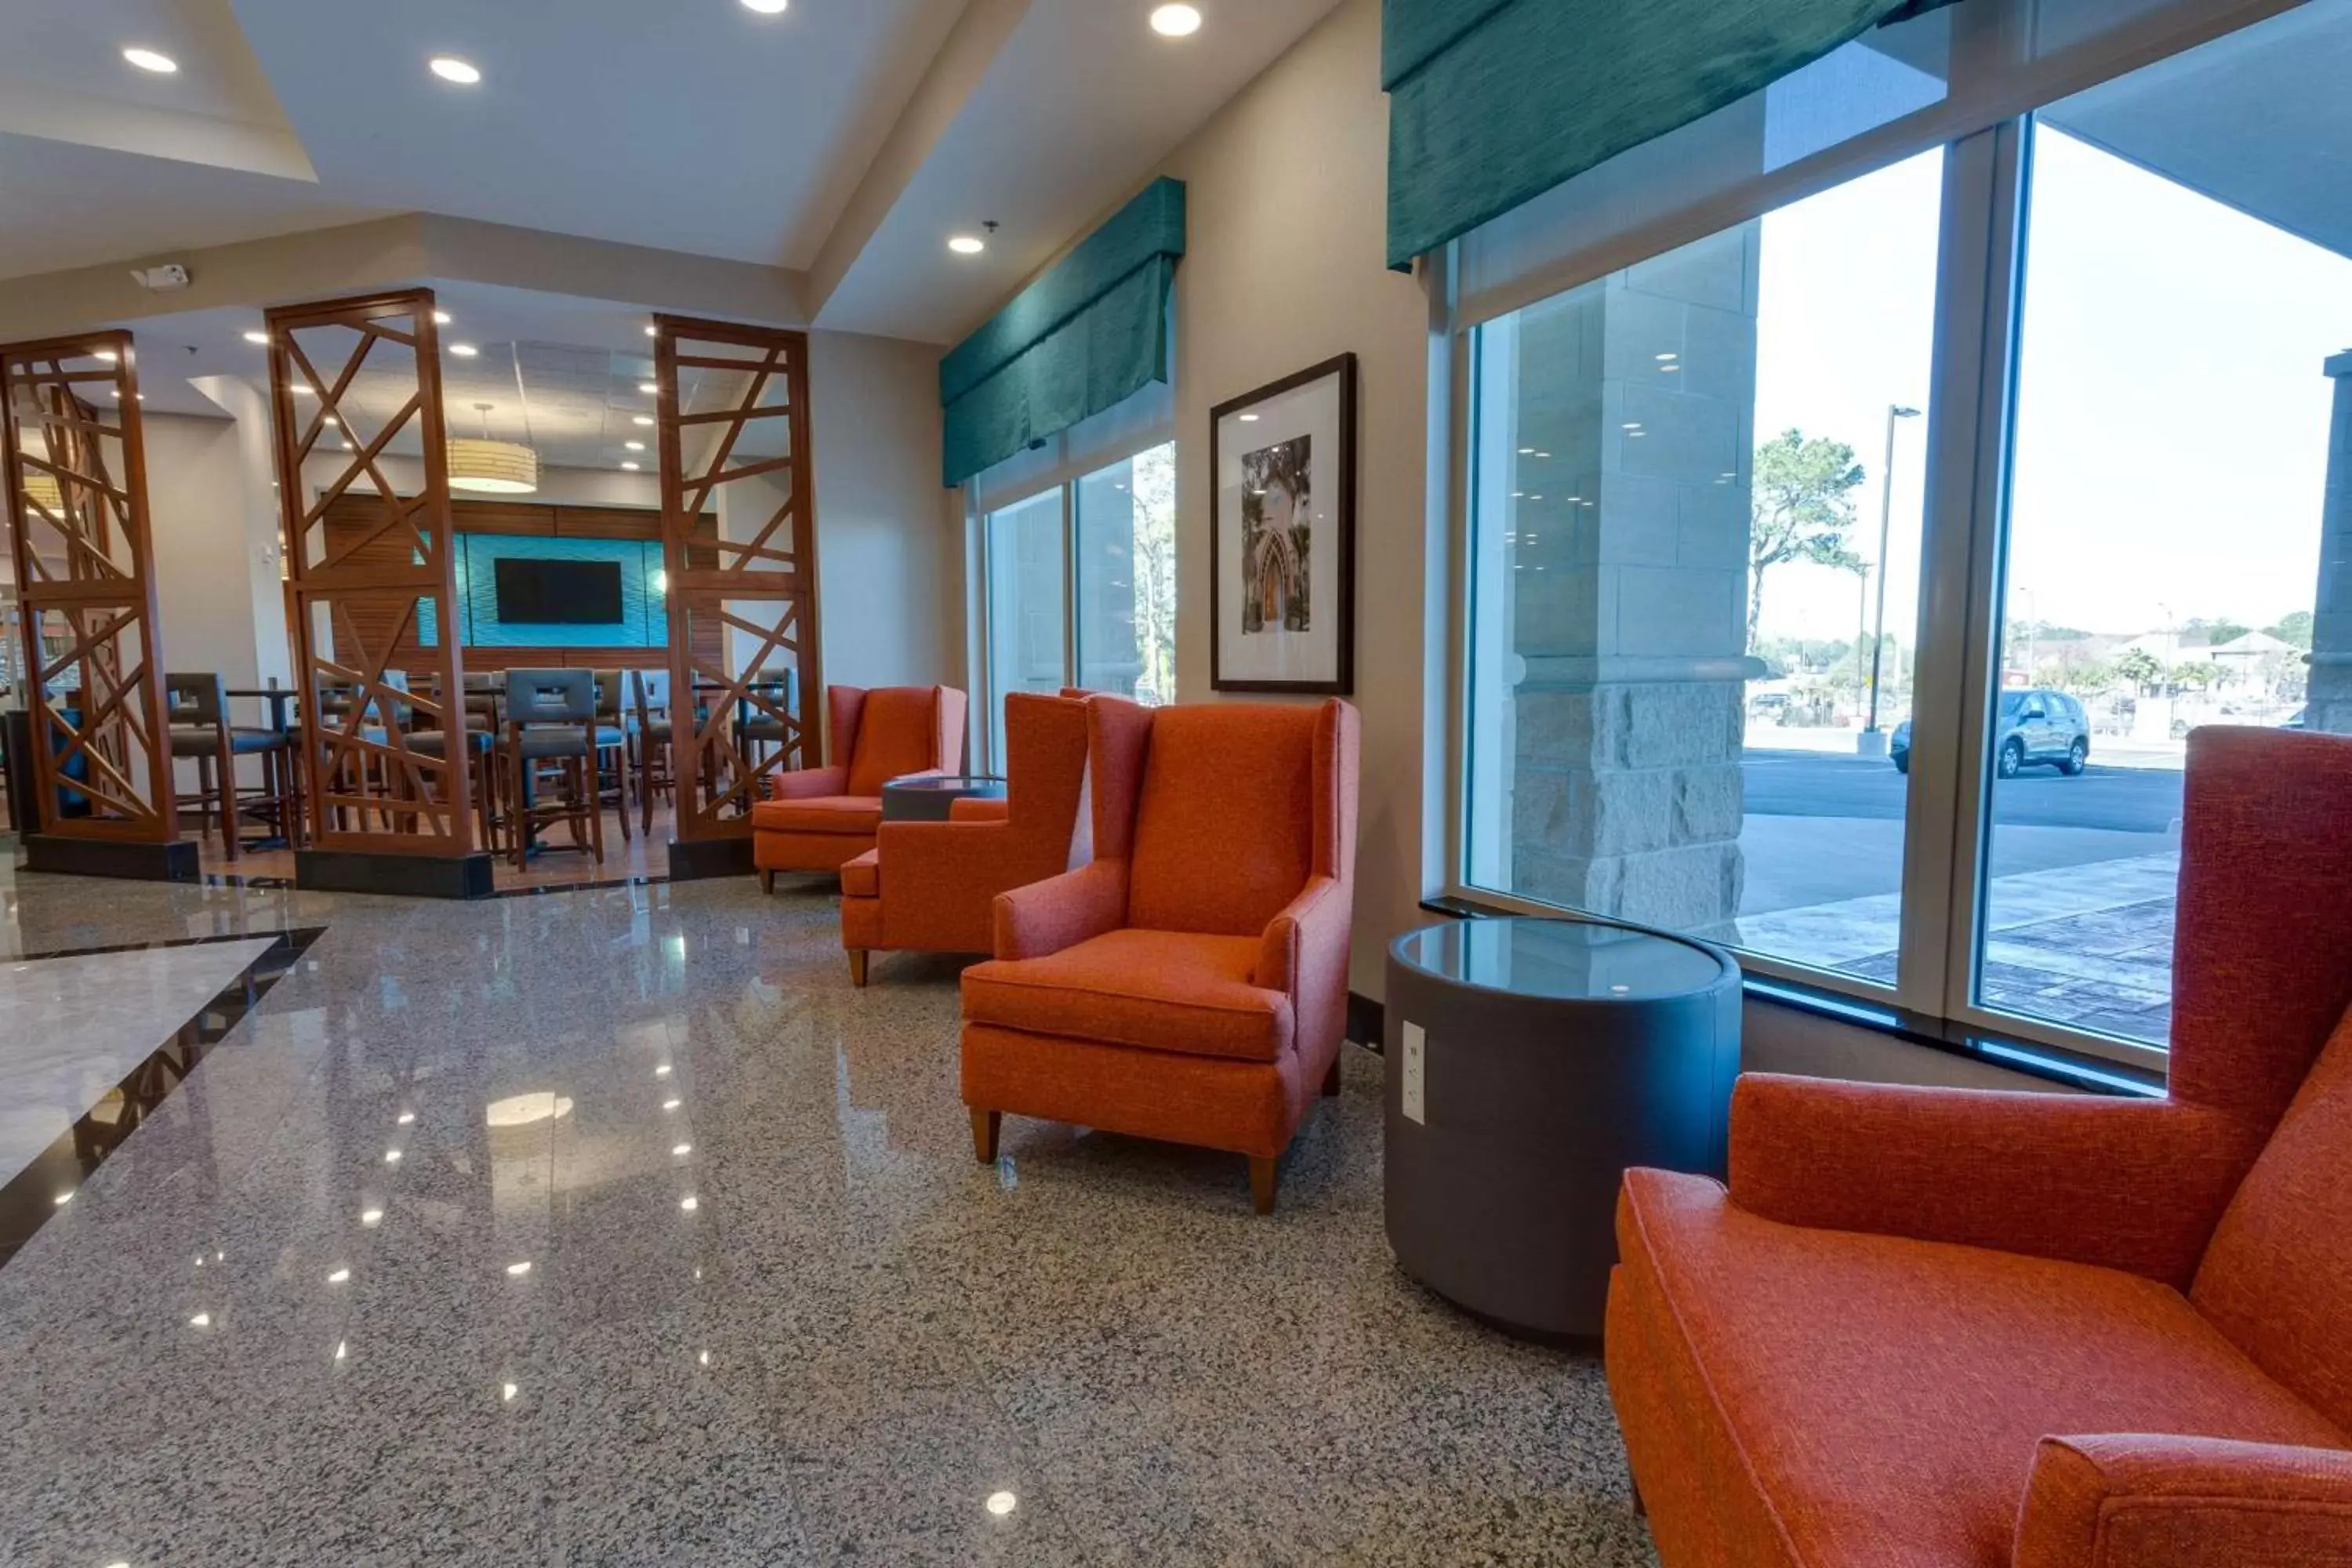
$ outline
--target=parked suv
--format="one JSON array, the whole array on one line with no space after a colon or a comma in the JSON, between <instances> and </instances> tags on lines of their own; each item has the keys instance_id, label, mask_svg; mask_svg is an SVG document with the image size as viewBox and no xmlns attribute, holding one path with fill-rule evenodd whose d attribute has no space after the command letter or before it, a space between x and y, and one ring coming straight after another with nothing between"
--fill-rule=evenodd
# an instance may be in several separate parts
<instances>
[{"instance_id":1,"label":"parked suv","mask_svg":"<svg viewBox=\"0 0 2352 1568\"><path fill-rule=\"evenodd\" d=\"M2086 711L2077 699L2048 688L2003 690L1999 698L1994 742L1994 771L1999 778L2011 778L2029 763L2051 764L2070 777L2083 773L2091 747ZM1890 757L1898 773L1908 773L1912 727L1907 720L1898 726L1890 741Z\"/></svg>"}]
</instances>

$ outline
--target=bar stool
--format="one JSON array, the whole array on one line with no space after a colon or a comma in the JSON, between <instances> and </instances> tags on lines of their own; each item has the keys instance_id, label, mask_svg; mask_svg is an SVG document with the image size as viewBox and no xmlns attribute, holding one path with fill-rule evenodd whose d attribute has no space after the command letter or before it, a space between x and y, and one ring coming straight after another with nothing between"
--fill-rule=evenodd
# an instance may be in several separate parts
<instances>
[{"instance_id":1,"label":"bar stool","mask_svg":"<svg viewBox=\"0 0 2352 1568\"><path fill-rule=\"evenodd\" d=\"M631 737L638 790L641 831L651 836L654 801L657 793L674 800L676 787L671 712L671 678L668 670L639 668L631 672L635 729Z\"/></svg>"},{"instance_id":2,"label":"bar stool","mask_svg":"<svg viewBox=\"0 0 2352 1568\"><path fill-rule=\"evenodd\" d=\"M618 754L626 744L621 730L599 725L595 676L589 669L520 668L506 671L504 751L508 778L512 850L517 869L524 868L537 830L560 820L571 826L574 847L591 849L600 864L604 858L600 803L603 797L602 758L608 751ZM534 799L538 771L550 763L560 769L561 798L543 805Z\"/></svg>"},{"instance_id":3,"label":"bar stool","mask_svg":"<svg viewBox=\"0 0 2352 1568\"><path fill-rule=\"evenodd\" d=\"M627 704L626 671L617 668L593 670L596 698L596 724L600 738L608 734L619 737L611 746L601 743L596 770L599 788L596 803L600 815L606 799L601 786L605 752L611 752L614 778L612 798L625 843L634 836L629 816L630 737L635 722Z\"/></svg>"},{"instance_id":4,"label":"bar stool","mask_svg":"<svg viewBox=\"0 0 2352 1568\"><path fill-rule=\"evenodd\" d=\"M292 799L288 738L271 729L239 729L230 726L225 679L217 673L181 673L165 675L172 757L194 761L199 786L194 795L175 795L174 806L196 805L200 813L199 833L208 832L217 817L227 859L238 859L243 847L237 826L240 809L235 763L237 756L260 757L264 782L253 805L285 818Z\"/></svg>"},{"instance_id":5,"label":"bar stool","mask_svg":"<svg viewBox=\"0 0 2352 1568\"><path fill-rule=\"evenodd\" d=\"M747 765L756 770L763 759L762 747L772 746L780 750L791 743L787 725L746 700L739 700L734 728L739 750ZM797 718L800 712L798 673L795 667L767 667L753 672L748 689L771 704Z\"/></svg>"}]
</instances>

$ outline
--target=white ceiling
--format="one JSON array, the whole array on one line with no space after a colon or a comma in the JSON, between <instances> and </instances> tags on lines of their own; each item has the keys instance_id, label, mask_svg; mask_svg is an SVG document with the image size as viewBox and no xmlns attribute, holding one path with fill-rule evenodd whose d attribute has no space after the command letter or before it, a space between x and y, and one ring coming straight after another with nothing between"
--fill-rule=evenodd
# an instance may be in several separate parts
<instances>
[{"instance_id":1,"label":"white ceiling","mask_svg":"<svg viewBox=\"0 0 2352 1568\"><path fill-rule=\"evenodd\" d=\"M794 0L782 16L761 16L730 0L0 0L0 279L138 259L415 211L803 272L843 228L816 325L944 342L983 317L1333 6L1335 0L1200 0L1208 26L1189 40L1162 39L1145 25L1151 0ZM967 14L1022 12L1010 29L961 28L992 40L979 71L936 70ZM902 118L943 127L909 169L877 155ZM953 258L943 241L989 218L1004 225L985 257ZM485 80L463 89L431 77L425 61L444 51L474 60ZM183 68L168 78L135 70L120 55L134 43L172 53ZM132 322L143 335L173 317Z\"/></svg>"}]
</instances>

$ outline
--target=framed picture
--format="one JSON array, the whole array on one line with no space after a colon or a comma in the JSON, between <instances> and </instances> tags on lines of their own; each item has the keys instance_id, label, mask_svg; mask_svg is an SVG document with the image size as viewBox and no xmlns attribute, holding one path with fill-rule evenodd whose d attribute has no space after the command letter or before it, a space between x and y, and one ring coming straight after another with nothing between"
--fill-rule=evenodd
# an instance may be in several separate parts
<instances>
[{"instance_id":1,"label":"framed picture","mask_svg":"<svg viewBox=\"0 0 2352 1568\"><path fill-rule=\"evenodd\" d=\"M1212 413L1212 689L1223 691L1345 695L1352 693L1356 508L1356 358L1349 353L1217 406Z\"/></svg>"}]
</instances>

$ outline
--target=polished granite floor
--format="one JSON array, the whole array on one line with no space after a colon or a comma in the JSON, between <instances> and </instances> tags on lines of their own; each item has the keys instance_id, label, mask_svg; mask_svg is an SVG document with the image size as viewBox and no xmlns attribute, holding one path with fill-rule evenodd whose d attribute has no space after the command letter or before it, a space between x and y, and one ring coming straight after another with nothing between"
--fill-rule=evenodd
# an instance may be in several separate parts
<instances>
[{"instance_id":1,"label":"polished granite floor","mask_svg":"<svg viewBox=\"0 0 2352 1568\"><path fill-rule=\"evenodd\" d=\"M862 993L848 986L827 898L732 883L638 887L457 905L16 877L0 868L0 961L19 952L315 926L326 933L165 1103L0 1272L0 1563L87 1568L317 1563L1649 1564L1597 1362L1497 1337L1403 1279L1380 1231L1380 1058L1349 1047L1344 1095L1317 1110L1286 1166L1279 1210L1254 1217L1239 1160L1009 1119L999 1165L975 1165L955 1088L953 965L898 958Z\"/></svg>"}]
</instances>

